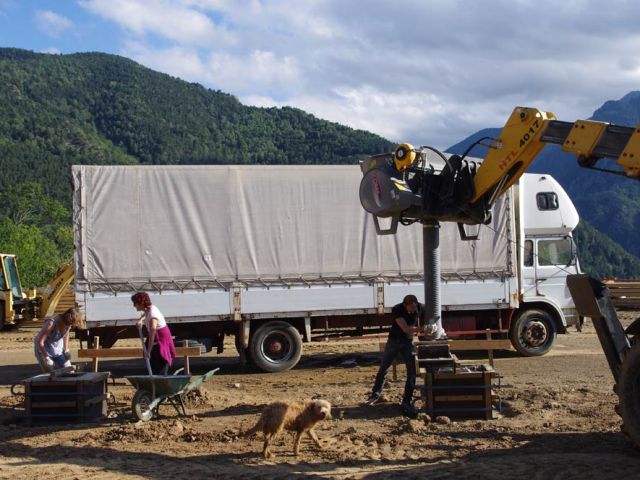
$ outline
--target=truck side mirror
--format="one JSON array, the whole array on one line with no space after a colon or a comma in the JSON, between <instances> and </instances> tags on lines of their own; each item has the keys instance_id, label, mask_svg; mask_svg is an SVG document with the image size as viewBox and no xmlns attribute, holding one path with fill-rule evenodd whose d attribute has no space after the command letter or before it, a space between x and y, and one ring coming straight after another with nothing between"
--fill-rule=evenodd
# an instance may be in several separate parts
<instances>
[{"instance_id":1,"label":"truck side mirror","mask_svg":"<svg viewBox=\"0 0 640 480\"><path fill-rule=\"evenodd\" d=\"M577 248L575 243L571 237L564 237L569 240L571 245L570 250L570 257L569 261L566 266L575 266L577 263Z\"/></svg>"}]
</instances>

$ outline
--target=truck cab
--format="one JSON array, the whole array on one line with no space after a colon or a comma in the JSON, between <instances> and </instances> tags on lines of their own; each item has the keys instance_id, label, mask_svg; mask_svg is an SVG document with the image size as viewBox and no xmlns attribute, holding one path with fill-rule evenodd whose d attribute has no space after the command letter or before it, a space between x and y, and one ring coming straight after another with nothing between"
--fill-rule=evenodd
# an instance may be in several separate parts
<instances>
[{"instance_id":1,"label":"truck cab","mask_svg":"<svg viewBox=\"0 0 640 480\"><path fill-rule=\"evenodd\" d=\"M574 325L579 326L579 318L565 280L568 275L581 273L572 232L578 225L579 215L569 196L555 179L548 175L540 174L526 174L521 177L517 186L517 200L520 206L516 210L520 216L518 236L519 240L518 262L520 266L518 279L522 318L515 319L512 329L512 341L519 339L519 343L530 351L543 348L547 342L552 341L556 331L565 331L567 326ZM551 318L553 324L548 323Z\"/></svg>"}]
</instances>

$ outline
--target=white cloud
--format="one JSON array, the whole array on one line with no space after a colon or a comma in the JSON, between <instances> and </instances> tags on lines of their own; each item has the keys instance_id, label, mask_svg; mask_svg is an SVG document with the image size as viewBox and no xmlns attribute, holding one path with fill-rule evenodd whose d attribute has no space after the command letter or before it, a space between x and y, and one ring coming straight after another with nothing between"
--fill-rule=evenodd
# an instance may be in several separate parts
<instances>
[{"instance_id":1,"label":"white cloud","mask_svg":"<svg viewBox=\"0 0 640 480\"><path fill-rule=\"evenodd\" d=\"M174 47L163 49L152 48L145 44L129 40L122 53L149 67L190 81L199 82L239 96L250 95L256 91L270 92L277 96L279 92L290 91L299 80L299 70L294 58L287 57L278 57L272 52L260 50L249 51L241 56L214 52L202 56L193 48Z\"/></svg>"},{"instance_id":2,"label":"white cloud","mask_svg":"<svg viewBox=\"0 0 640 480\"><path fill-rule=\"evenodd\" d=\"M52 11L44 10L36 11L35 19L38 26L41 31L46 34L53 37L58 37L65 31L73 27L73 22L67 18Z\"/></svg>"},{"instance_id":3,"label":"white cloud","mask_svg":"<svg viewBox=\"0 0 640 480\"><path fill-rule=\"evenodd\" d=\"M61 52L58 48L51 46L49 47L43 51L44 53L53 54L61 54Z\"/></svg>"},{"instance_id":4,"label":"white cloud","mask_svg":"<svg viewBox=\"0 0 640 480\"><path fill-rule=\"evenodd\" d=\"M183 79L189 81L205 83L203 79L205 73L202 61L195 50L178 46L163 49L151 48L144 44L136 41L129 40L123 47L122 51L123 55L135 59L148 67Z\"/></svg>"},{"instance_id":5,"label":"white cloud","mask_svg":"<svg viewBox=\"0 0 640 480\"><path fill-rule=\"evenodd\" d=\"M174 1L162 0L80 0L80 5L89 11L102 17L115 22L133 34L139 36L154 35L174 41L182 45L197 45L203 47L215 47L221 44L231 44L235 41L234 36L223 28L219 28L207 15L197 10L184 7Z\"/></svg>"},{"instance_id":6,"label":"white cloud","mask_svg":"<svg viewBox=\"0 0 640 480\"><path fill-rule=\"evenodd\" d=\"M121 26L127 34L120 52L152 68L234 94L247 103L264 106L287 105L301 108L322 118L373 131L393 140L435 145L445 147L486 126L501 126L517 104L554 111L562 119L586 118L607 99L617 99L640 86L640 10L632 0L578 0L561 3L551 0L495 0L488 2L465 0L397 1L316 0L312 2L293 0L81 0L82 7Z\"/></svg>"}]
</instances>

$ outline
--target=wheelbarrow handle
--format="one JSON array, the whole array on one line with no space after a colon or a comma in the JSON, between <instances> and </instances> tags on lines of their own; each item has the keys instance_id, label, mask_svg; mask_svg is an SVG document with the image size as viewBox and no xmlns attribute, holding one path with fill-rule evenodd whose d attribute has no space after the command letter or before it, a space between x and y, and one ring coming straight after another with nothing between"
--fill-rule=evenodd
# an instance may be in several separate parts
<instances>
[{"instance_id":1,"label":"wheelbarrow handle","mask_svg":"<svg viewBox=\"0 0 640 480\"><path fill-rule=\"evenodd\" d=\"M187 384L183 389L183 393L185 393L196 388L197 388L203 383L213 376L219 369L220 368L216 368L216 369L210 371L201 376L197 379Z\"/></svg>"},{"instance_id":2,"label":"wheelbarrow handle","mask_svg":"<svg viewBox=\"0 0 640 480\"><path fill-rule=\"evenodd\" d=\"M142 330L141 325L138 329L139 337L140 338L144 357L147 369L149 375L153 376L152 370L150 364L149 356L147 355L147 351L146 346L142 332Z\"/></svg>"},{"instance_id":3,"label":"wheelbarrow handle","mask_svg":"<svg viewBox=\"0 0 640 480\"><path fill-rule=\"evenodd\" d=\"M11 394L15 396L26 396L24 390L23 392L19 392L15 389L19 387L24 387L24 384L20 383L16 383L16 384L11 385L10 390Z\"/></svg>"}]
</instances>

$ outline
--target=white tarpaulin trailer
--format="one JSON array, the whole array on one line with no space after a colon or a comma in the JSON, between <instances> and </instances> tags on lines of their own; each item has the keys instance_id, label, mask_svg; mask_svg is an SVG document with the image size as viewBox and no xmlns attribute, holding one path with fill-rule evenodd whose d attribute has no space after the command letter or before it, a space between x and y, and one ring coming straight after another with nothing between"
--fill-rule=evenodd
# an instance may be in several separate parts
<instances>
[{"instance_id":1,"label":"white tarpaulin trailer","mask_svg":"<svg viewBox=\"0 0 640 480\"><path fill-rule=\"evenodd\" d=\"M188 282L195 279L203 284L228 286L235 281L263 284L304 281L393 279L422 276L422 231L419 225L400 229L396 236L377 236L369 215L359 206L358 191L361 174L357 166L74 166L73 171L76 223L76 288L80 291L108 290L110 285L126 283L136 286L154 282ZM491 226L485 227L478 241L460 242L456 224L443 224L441 236L443 275L453 275L457 278L473 275L510 275L512 271L514 230L512 217L507 213L513 208L511 196L496 205Z\"/></svg>"}]
</instances>

